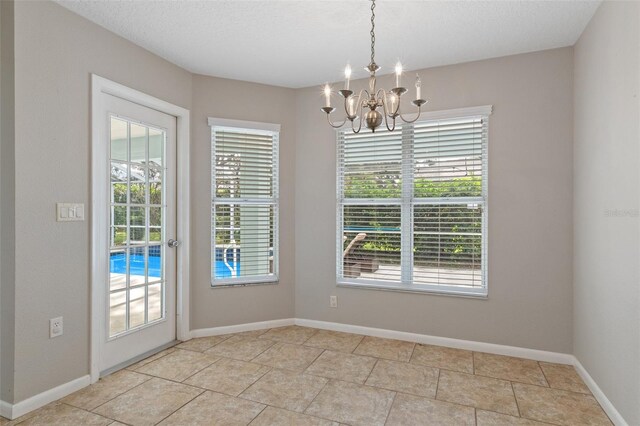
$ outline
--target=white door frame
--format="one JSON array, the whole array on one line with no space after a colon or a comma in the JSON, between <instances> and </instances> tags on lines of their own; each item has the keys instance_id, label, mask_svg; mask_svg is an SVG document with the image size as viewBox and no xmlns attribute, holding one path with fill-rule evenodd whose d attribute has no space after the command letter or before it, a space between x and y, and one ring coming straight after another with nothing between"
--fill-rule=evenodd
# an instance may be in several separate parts
<instances>
[{"instance_id":1,"label":"white door frame","mask_svg":"<svg viewBox=\"0 0 640 426\"><path fill-rule=\"evenodd\" d=\"M98 355L101 347L100 332L105 325L105 321L98 291L100 281L104 281L104 249L101 243L104 238L104 231L109 219L105 212L92 207L107 197L105 186L101 184L105 176L96 176L96 171L101 169L97 166L106 160L100 156L102 151L96 148L104 136L100 131L100 123L105 119L100 113L103 94L112 95L173 116L177 119L177 133L176 138L177 150L176 199L177 215L176 238L182 243L177 251L176 276L176 331L178 340L187 340L190 334L189 315L189 214L190 203L189 180L190 111L186 109L122 85L92 73L91 78L92 89L91 104L91 142L92 146L91 163L92 167L91 180L91 302L90 319L91 327L90 350L90 374L92 384L99 379L99 370Z\"/></svg>"}]
</instances>

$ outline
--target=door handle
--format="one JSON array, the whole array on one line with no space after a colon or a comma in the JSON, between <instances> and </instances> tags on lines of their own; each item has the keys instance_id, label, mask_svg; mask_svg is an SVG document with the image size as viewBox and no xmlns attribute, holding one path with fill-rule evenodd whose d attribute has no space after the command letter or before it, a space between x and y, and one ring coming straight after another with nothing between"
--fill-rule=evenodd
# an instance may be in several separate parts
<instances>
[{"instance_id":1,"label":"door handle","mask_svg":"<svg viewBox=\"0 0 640 426\"><path fill-rule=\"evenodd\" d=\"M176 240L172 239L169 239L167 243L168 247L173 248L175 248L179 246L180 244L180 242Z\"/></svg>"}]
</instances>

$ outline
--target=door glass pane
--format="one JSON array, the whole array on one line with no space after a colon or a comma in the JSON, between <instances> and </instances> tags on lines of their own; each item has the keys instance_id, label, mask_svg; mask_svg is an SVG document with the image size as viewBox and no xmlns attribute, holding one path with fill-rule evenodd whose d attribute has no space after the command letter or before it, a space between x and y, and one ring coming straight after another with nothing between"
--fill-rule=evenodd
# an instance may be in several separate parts
<instances>
[{"instance_id":1,"label":"door glass pane","mask_svg":"<svg viewBox=\"0 0 640 426\"><path fill-rule=\"evenodd\" d=\"M146 255L145 257L146 248L144 247L129 248L129 282L130 286L135 286L140 285L145 283L146 265Z\"/></svg>"},{"instance_id":2,"label":"door glass pane","mask_svg":"<svg viewBox=\"0 0 640 426\"><path fill-rule=\"evenodd\" d=\"M126 330L126 289L125 291L113 292L110 293L110 335L112 336Z\"/></svg>"},{"instance_id":3,"label":"door glass pane","mask_svg":"<svg viewBox=\"0 0 640 426\"><path fill-rule=\"evenodd\" d=\"M128 165L126 164L115 162L111 162L111 203L127 203L128 174Z\"/></svg>"},{"instance_id":4,"label":"door glass pane","mask_svg":"<svg viewBox=\"0 0 640 426\"><path fill-rule=\"evenodd\" d=\"M157 319L161 318L163 308L162 303L162 287L160 283L149 285L148 302L149 307L148 310L149 321L157 320Z\"/></svg>"},{"instance_id":5,"label":"door glass pane","mask_svg":"<svg viewBox=\"0 0 640 426\"><path fill-rule=\"evenodd\" d=\"M161 241L162 237L162 207L149 207L149 243L157 242Z\"/></svg>"},{"instance_id":6,"label":"door glass pane","mask_svg":"<svg viewBox=\"0 0 640 426\"><path fill-rule=\"evenodd\" d=\"M112 215L113 213L112 223L116 226L126 226L127 224L127 207L125 206L116 206L112 207Z\"/></svg>"},{"instance_id":7,"label":"door glass pane","mask_svg":"<svg viewBox=\"0 0 640 426\"><path fill-rule=\"evenodd\" d=\"M110 142L111 159L118 160L127 161L128 141L128 124L126 121L113 118L111 119L110 134Z\"/></svg>"},{"instance_id":8,"label":"door glass pane","mask_svg":"<svg viewBox=\"0 0 640 426\"><path fill-rule=\"evenodd\" d=\"M165 283L163 279L164 238L163 223L165 205L163 188L165 144L166 138L165 131L118 117L111 117L110 199L109 310L109 338L152 322L164 319L164 301Z\"/></svg>"},{"instance_id":9,"label":"door glass pane","mask_svg":"<svg viewBox=\"0 0 640 426\"><path fill-rule=\"evenodd\" d=\"M150 167L156 166L161 167L163 163L164 138L165 134L161 130L150 128L149 131L149 163Z\"/></svg>"},{"instance_id":10,"label":"door glass pane","mask_svg":"<svg viewBox=\"0 0 640 426\"><path fill-rule=\"evenodd\" d=\"M131 163L146 163L146 148L147 144L146 142L147 128L136 124L131 124L130 128L131 136Z\"/></svg>"},{"instance_id":11,"label":"door glass pane","mask_svg":"<svg viewBox=\"0 0 640 426\"><path fill-rule=\"evenodd\" d=\"M149 204L154 205L158 205L162 204L162 182L150 182L149 185Z\"/></svg>"},{"instance_id":12,"label":"door glass pane","mask_svg":"<svg viewBox=\"0 0 640 426\"><path fill-rule=\"evenodd\" d=\"M156 245L149 247L148 268L148 282L154 282L162 280L162 260L163 246Z\"/></svg>"},{"instance_id":13,"label":"door glass pane","mask_svg":"<svg viewBox=\"0 0 640 426\"><path fill-rule=\"evenodd\" d=\"M126 246L128 238L127 227L124 227L112 227L111 240L111 246Z\"/></svg>"},{"instance_id":14,"label":"door glass pane","mask_svg":"<svg viewBox=\"0 0 640 426\"><path fill-rule=\"evenodd\" d=\"M139 245L146 243L146 233L147 229L146 224L146 207L130 207L130 234L131 244Z\"/></svg>"},{"instance_id":15,"label":"door glass pane","mask_svg":"<svg viewBox=\"0 0 640 426\"><path fill-rule=\"evenodd\" d=\"M111 250L110 257L110 290L118 290L126 288L126 272L127 268L126 263L126 254L124 250L120 249Z\"/></svg>"},{"instance_id":16,"label":"door glass pane","mask_svg":"<svg viewBox=\"0 0 640 426\"><path fill-rule=\"evenodd\" d=\"M144 324L145 322L145 287L138 287L129 290L129 328L134 328Z\"/></svg>"},{"instance_id":17,"label":"door glass pane","mask_svg":"<svg viewBox=\"0 0 640 426\"><path fill-rule=\"evenodd\" d=\"M131 192L130 197L131 195L131 204L146 204L146 184L141 182L132 182L130 186L131 186L130 190Z\"/></svg>"}]
</instances>

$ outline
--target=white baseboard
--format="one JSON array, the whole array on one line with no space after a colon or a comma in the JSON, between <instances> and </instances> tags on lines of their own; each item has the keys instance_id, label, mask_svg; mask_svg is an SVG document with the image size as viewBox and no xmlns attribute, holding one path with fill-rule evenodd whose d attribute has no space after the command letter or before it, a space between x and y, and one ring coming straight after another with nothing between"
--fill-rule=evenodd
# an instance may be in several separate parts
<instances>
[{"instance_id":1,"label":"white baseboard","mask_svg":"<svg viewBox=\"0 0 640 426\"><path fill-rule=\"evenodd\" d=\"M234 325L192 330L190 334L191 338L205 337L226 334L257 330L294 325L296 319L290 318L284 319L266 321Z\"/></svg>"},{"instance_id":2,"label":"white baseboard","mask_svg":"<svg viewBox=\"0 0 640 426\"><path fill-rule=\"evenodd\" d=\"M46 405L54 401L62 398L91 384L90 375L86 375L68 382L24 400L14 404L11 404L1 401L0 408L2 416L10 419L14 419Z\"/></svg>"},{"instance_id":3,"label":"white baseboard","mask_svg":"<svg viewBox=\"0 0 640 426\"><path fill-rule=\"evenodd\" d=\"M614 406L587 371L577 358L574 356L574 365L579 374L592 393L612 422L617 426L628 426L628 424Z\"/></svg>"},{"instance_id":4,"label":"white baseboard","mask_svg":"<svg viewBox=\"0 0 640 426\"><path fill-rule=\"evenodd\" d=\"M417 343L428 344L495 354L504 355L554 363L567 364L573 364L574 357L570 354L560 353L517 347L481 342L456 339L406 332L329 322L304 319L295 319L295 324L297 325L329 330L360 334L377 337L409 341Z\"/></svg>"},{"instance_id":5,"label":"white baseboard","mask_svg":"<svg viewBox=\"0 0 640 426\"><path fill-rule=\"evenodd\" d=\"M9 403L0 400L0 416L9 419L11 418L11 413L12 405Z\"/></svg>"}]
</instances>

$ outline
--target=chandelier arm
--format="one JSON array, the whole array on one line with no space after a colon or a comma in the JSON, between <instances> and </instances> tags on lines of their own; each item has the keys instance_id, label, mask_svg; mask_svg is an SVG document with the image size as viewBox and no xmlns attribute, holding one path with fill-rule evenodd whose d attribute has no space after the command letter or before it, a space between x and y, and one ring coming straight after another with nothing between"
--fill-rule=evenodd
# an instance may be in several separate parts
<instances>
[{"instance_id":1,"label":"chandelier arm","mask_svg":"<svg viewBox=\"0 0 640 426\"><path fill-rule=\"evenodd\" d=\"M362 125L363 115L362 111L364 108L362 105L360 108L361 113L358 122L358 128L356 131L354 124L355 119L351 122L352 126L352 131L357 134L358 133L361 131Z\"/></svg>"},{"instance_id":2,"label":"chandelier arm","mask_svg":"<svg viewBox=\"0 0 640 426\"><path fill-rule=\"evenodd\" d=\"M392 123L392 127L389 127L388 119L389 113L388 115L387 109L386 92L383 91L382 105L383 109L383 113L385 125L388 131L394 131L395 129L396 124L395 117L393 119ZM377 96L379 95L378 93Z\"/></svg>"},{"instance_id":3,"label":"chandelier arm","mask_svg":"<svg viewBox=\"0 0 640 426\"><path fill-rule=\"evenodd\" d=\"M421 106L418 106L418 113L414 119L412 120L406 120L400 113L399 115L403 122L408 123L408 124L416 122L420 117L421 113Z\"/></svg>"},{"instance_id":4,"label":"chandelier arm","mask_svg":"<svg viewBox=\"0 0 640 426\"><path fill-rule=\"evenodd\" d=\"M387 115L385 110L384 119L385 125L388 131L393 132L395 129L396 125L396 121L395 116L392 120L392 127L389 127Z\"/></svg>"},{"instance_id":5,"label":"chandelier arm","mask_svg":"<svg viewBox=\"0 0 640 426\"><path fill-rule=\"evenodd\" d=\"M347 120L346 118L339 124L335 124L331 121L330 116L331 115L327 114L327 120L330 125L334 128L336 128L336 129L341 127L345 124Z\"/></svg>"},{"instance_id":6,"label":"chandelier arm","mask_svg":"<svg viewBox=\"0 0 640 426\"><path fill-rule=\"evenodd\" d=\"M351 96L354 100L354 105L358 106L361 102L362 97L363 93L367 93L365 89L362 89L358 95L351 95ZM349 113L348 106L348 98L345 98L344 104L345 110L347 117L351 117Z\"/></svg>"}]
</instances>

